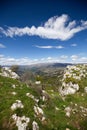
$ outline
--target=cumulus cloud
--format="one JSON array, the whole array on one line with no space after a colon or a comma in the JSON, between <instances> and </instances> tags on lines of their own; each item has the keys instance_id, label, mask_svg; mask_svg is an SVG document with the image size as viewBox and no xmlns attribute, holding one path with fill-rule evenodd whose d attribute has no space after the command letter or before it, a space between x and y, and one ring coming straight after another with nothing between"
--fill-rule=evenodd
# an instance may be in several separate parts
<instances>
[{"instance_id":1,"label":"cumulus cloud","mask_svg":"<svg viewBox=\"0 0 87 130\"><path fill-rule=\"evenodd\" d=\"M79 62L83 63L87 63L87 57L81 57L79 60Z\"/></svg>"},{"instance_id":2,"label":"cumulus cloud","mask_svg":"<svg viewBox=\"0 0 87 130\"><path fill-rule=\"evenodd\" d=\"M0 48L6 48L6 46L4 46L1 42L0 44Z\"/></svg>"},{"instance_id":3,"label":"cumulus cloud","mask_svg":"<svg viewBox=\"0 0 87 130\"><path fill-rule=\"evenodd\" d=\"M4 57L4 55L0 54L0 59Z\"/></svg>"},{"instance_id":4,"label":"cumulus cloud","mask_svg":"<svg viewBox=\"0 0 87 130\"><path fill-rule=\"evenodd\" d=\"M72 55L70 56L71 62L72 63L87 63L87 57L83 56L85 57L78 55L80 54L76 55Z\"/></svg>"},{"instance_id":5,"label":"cumulus cloud","mask_svg":"<svg viewBox=\"0 0 87 130\"><path fill-rule=\"evenodd\" d=\"M43 49L50 49L55 48L56 49L60 49L64 48L64 47L60 45L58 46L41 46L35 45L35 47Z\"/></svg>"},{"instance_id":6,"label":"cumulus cloud","mask_svg":"<svg viewBox=\"0 0 87 130\"><path fill-rule=\"evenodd\" d=\"M52 60L52 57L48 57L47 60Z\"/></svg>"},{"instance_id":7,"label":"cumulus cloud","mask_svg":"<svg viewBox=\"0 0 87 130\"><path fill-rule=\"evenodd\" d=\"M69 57L66 55L61 55L60 58L63 59L67 59Z\"/></svg>"},{"instance_id":8,"label":"cumulus cloud","mask_svg":"<svg viewBox=\"0 0 87 130\"><path fill-rule=\"evenodd\" d=\"M68 62L73 63L87 63L87 57L81 57L78 55L73 55L69 56L65 55L62 55L58 57L54 57L48 56L50 57L44 57L40 59L31 59L27 57L19 58L7 57L2 54L0 54L0 65L32 65L40 63L70 63Z\"/></svg>"},{"instance_id":9,"label":"cumulus cloud","mask_svg":"<svg viewBox=\"0 0 87 130\"><path fill-rule=\"evenodd\" d=\"M60 58L56 58L50 57L52 56L46 57L44 59L44 57L40 59L31 59L27 57L21 58L5 57L7 56L1 55L0 56L0 65L31 65L41 63L48 63L61 62L59 59Z\"/></svg>"},{"instance_id":10,"label":"cumulus cloud","mask_svg":"<svg viewBox=\"0 0 87 130\"><path fill-rule=\"evenodd\" d=\"M82 20L78 22L76 20L70 21L69 16L65 14L60 15L62 16L55 16L48 19L48 21L47 21L42 25L44 26L40 26L36 27L34 25L31 27L27 27L29 26L21 28L17 27L9 27L5 29L1 27L0 28L0 33L3 34L8 37L9 35L9 37L20 36L26 35L31 36L38 36L42 38L52 39L56 39L63 40L61 41L67 40L71 38L77 33L83 30L87 29L87 21L84 21Z\"/></svg>"},{"instance_id":11,"label":"cumulus cloud","mask_svg":"<svg viewBox=\"0 0 87 130\"><path fill-rule=\"evenodd\" d=\"M28 65L32 63L34 61L30 62L32 61L28 58L21 58L17 59L19 58L6 57L2 55L2 57L0 57L0 65L16 65L14 64L19 65Z\"/></svg>"},{"instance_id":12,"label":"cumulus cloud","mask_svg":"<svg viewBox=\"0 0 87 130\"><path fill-rule=\"evenodd\" d=\"M72 61L74 61L78 60L79 56L77 55L72 55L71 57Z\"/></svg>"}]
</instances>

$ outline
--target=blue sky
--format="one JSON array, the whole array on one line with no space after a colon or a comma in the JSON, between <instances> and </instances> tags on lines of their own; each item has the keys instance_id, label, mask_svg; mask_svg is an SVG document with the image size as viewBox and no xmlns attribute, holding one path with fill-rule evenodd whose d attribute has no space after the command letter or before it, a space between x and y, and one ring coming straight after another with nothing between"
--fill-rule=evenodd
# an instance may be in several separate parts
<instances>
[{"instance_id":1,"label":"blue sky","mask_svg":"<svg viewBox=\"0 0 87 130\"><path fill-rule=\"evenodd\" d=\"M0 0L0 64L3 65L11 65L15 64L22 65L27 65L39 63L58 62L67 63L65 62L76 63L87 63L87 4L86 0L33 0Z\"/></svg>"}]
</instances>

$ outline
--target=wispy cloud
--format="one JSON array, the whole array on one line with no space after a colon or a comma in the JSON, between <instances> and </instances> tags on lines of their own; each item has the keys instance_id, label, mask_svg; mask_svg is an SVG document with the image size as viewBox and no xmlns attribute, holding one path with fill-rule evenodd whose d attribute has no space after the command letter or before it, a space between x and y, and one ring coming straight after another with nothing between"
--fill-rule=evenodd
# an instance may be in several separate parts
<instances>
[{"instance_id":1,"label":"wispy cloud","mask_svg":"<svg viewBox=\"0 0 87 130\"><path fill-rule=\"evenodd\" d=\"M77 45L78 44L74 43L70 45L73 47L76 47Z\"/></svg>"},{"instance_id":2,"label":"wispy cloud","mask_svg":"<svg viewBox=\"0 0 87 130\"><path fill-rule=\"evenodd\" d=\"M4 46L1 42L0 44L0 48L6 48L6 46Z\"/></svg>"},{"instance_id":3,"label":"wispy cloud","mask_svg":"<svg viewBox=\"0 0 87 130\"><path fill-rule=\"evenodd\" d=\"M60 45L58 46L41 46L35 45L35 47L43 49L50 49L55 48L56 49L60 49L64 48L64 47Z\"/></svg>"},{"instance_id":4,"label":"wispy cloud","mask_svg":"<svg viewBox=\"0 0 87 130\"><path fill-rule=\"evenodd\" d=\"M54 47L52 46L41 46L35 45L35 47L45 49L50 49Z\"/></svg>"},{"instance_id":5,"label":"wispy cloud","mask_svg":"<svg viewBox=\"0 0 87 130\"><path fill-rule=\"evenodd\" d=\"M59 45L60 46L55 46L56 49L60 49L65 48L63 46Z\"/></svg>"},{"instance_id":6,"label":"wispy cloud","mask_svg":"<svg viewBox=\"0 0 87 130\"><path fill-rule=\"evenodd\" d=\"M31 27L25 27L21 28L17 27L10 27L3 29L5 28L0 27L0 33L3 34L8 37L9 35L9 37L20 36L26 35L31 36L35 35L43 38L52 39L56 39L63 40L61 41L67 40L71 38L77 33L83 30L87 29L87 21L84 21L82 20L78 22L76 20L70 21L69 16L65 14L60 15L62 16L56 16L49 18L47 22L45 22L43 26L41 26L35 27L34 25ZM78 23L80 24L77 24Z\"/></svg>"}]
</instances>

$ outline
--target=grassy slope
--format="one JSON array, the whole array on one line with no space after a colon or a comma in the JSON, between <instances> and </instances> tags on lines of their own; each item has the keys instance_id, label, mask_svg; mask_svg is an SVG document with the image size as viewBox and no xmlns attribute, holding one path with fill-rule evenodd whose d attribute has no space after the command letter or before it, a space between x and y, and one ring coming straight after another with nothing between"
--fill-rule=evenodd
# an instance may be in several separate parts
<instances>
[{"instance_id":1,"label":"grassy slope","mask_svg":"<svg viewBox=\"0 0 87 130\"><path fill-rule=\"evenodd\" d=\"M83 89L82 89L77 93L73 95L69 95L64 99L60 96L58 92L54 91L49 91L53 88L50 89L50 87L46 88L46 90L48 93L50 97L50 99L44 102L40 99L39 104L39 106L43 105L46 106L42 108L44 112L46 118L46 122L44 123L41 122L38 118L39 117L34 117L34 112L33 108L35 104L35 101L32 99L26 96L27 91L28 92L35 96L35 98L40 98L39 95L35 89L28 87L24 84L18 81L13 79L0 76L0 130L17 130L17 128L14 123L11 117L14 113L17 113L18 116L22 116L24 115L28 117L30 117L31 121L29 124L29 130L32 130L32 121L34 120L38 122L40 129L41 130L65 130L66 128L70 128L70 130L79 130L77 129L83 130L87 130L87 117L83 115L81 111L80 106L87 107L87 94L83 94L83 96L82 97ZM14 111L10 110L11 106L17 99L22 101L24 108L22 109L18 109ZM74 115L72 112L70 117L66 117L64 109L68 106L69 106L73 108L73 109L77 108L75 109L77 110ZM81 88L82 88L85 86L87 86L87 78L86 78L82 80L80 84ZM18 94L16 96L12 95L13 90L14 91ZM13 83L14 84L16 85L16 88L12 88ZM55 108L56 107L60 110L56 110ZM76 104L78 105L75 105Z\"/></svg>"}]
</instances>

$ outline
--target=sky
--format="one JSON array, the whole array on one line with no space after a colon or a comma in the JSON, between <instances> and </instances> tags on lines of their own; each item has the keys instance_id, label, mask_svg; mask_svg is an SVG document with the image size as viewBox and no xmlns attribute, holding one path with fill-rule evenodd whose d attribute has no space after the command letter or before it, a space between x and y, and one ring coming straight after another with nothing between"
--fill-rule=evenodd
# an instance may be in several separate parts
<instances>
[{"instance_id":1,"label":"sky","mask_svg":"<svg viewBox=\"0 0 87 130\"><path fill-rule=\"evenodd\" d=\"M0 65L28 65L40 63L52 63L56 62L61 63L87 63L87 0L0 0Z\"/></svg>"}]
</instances>

